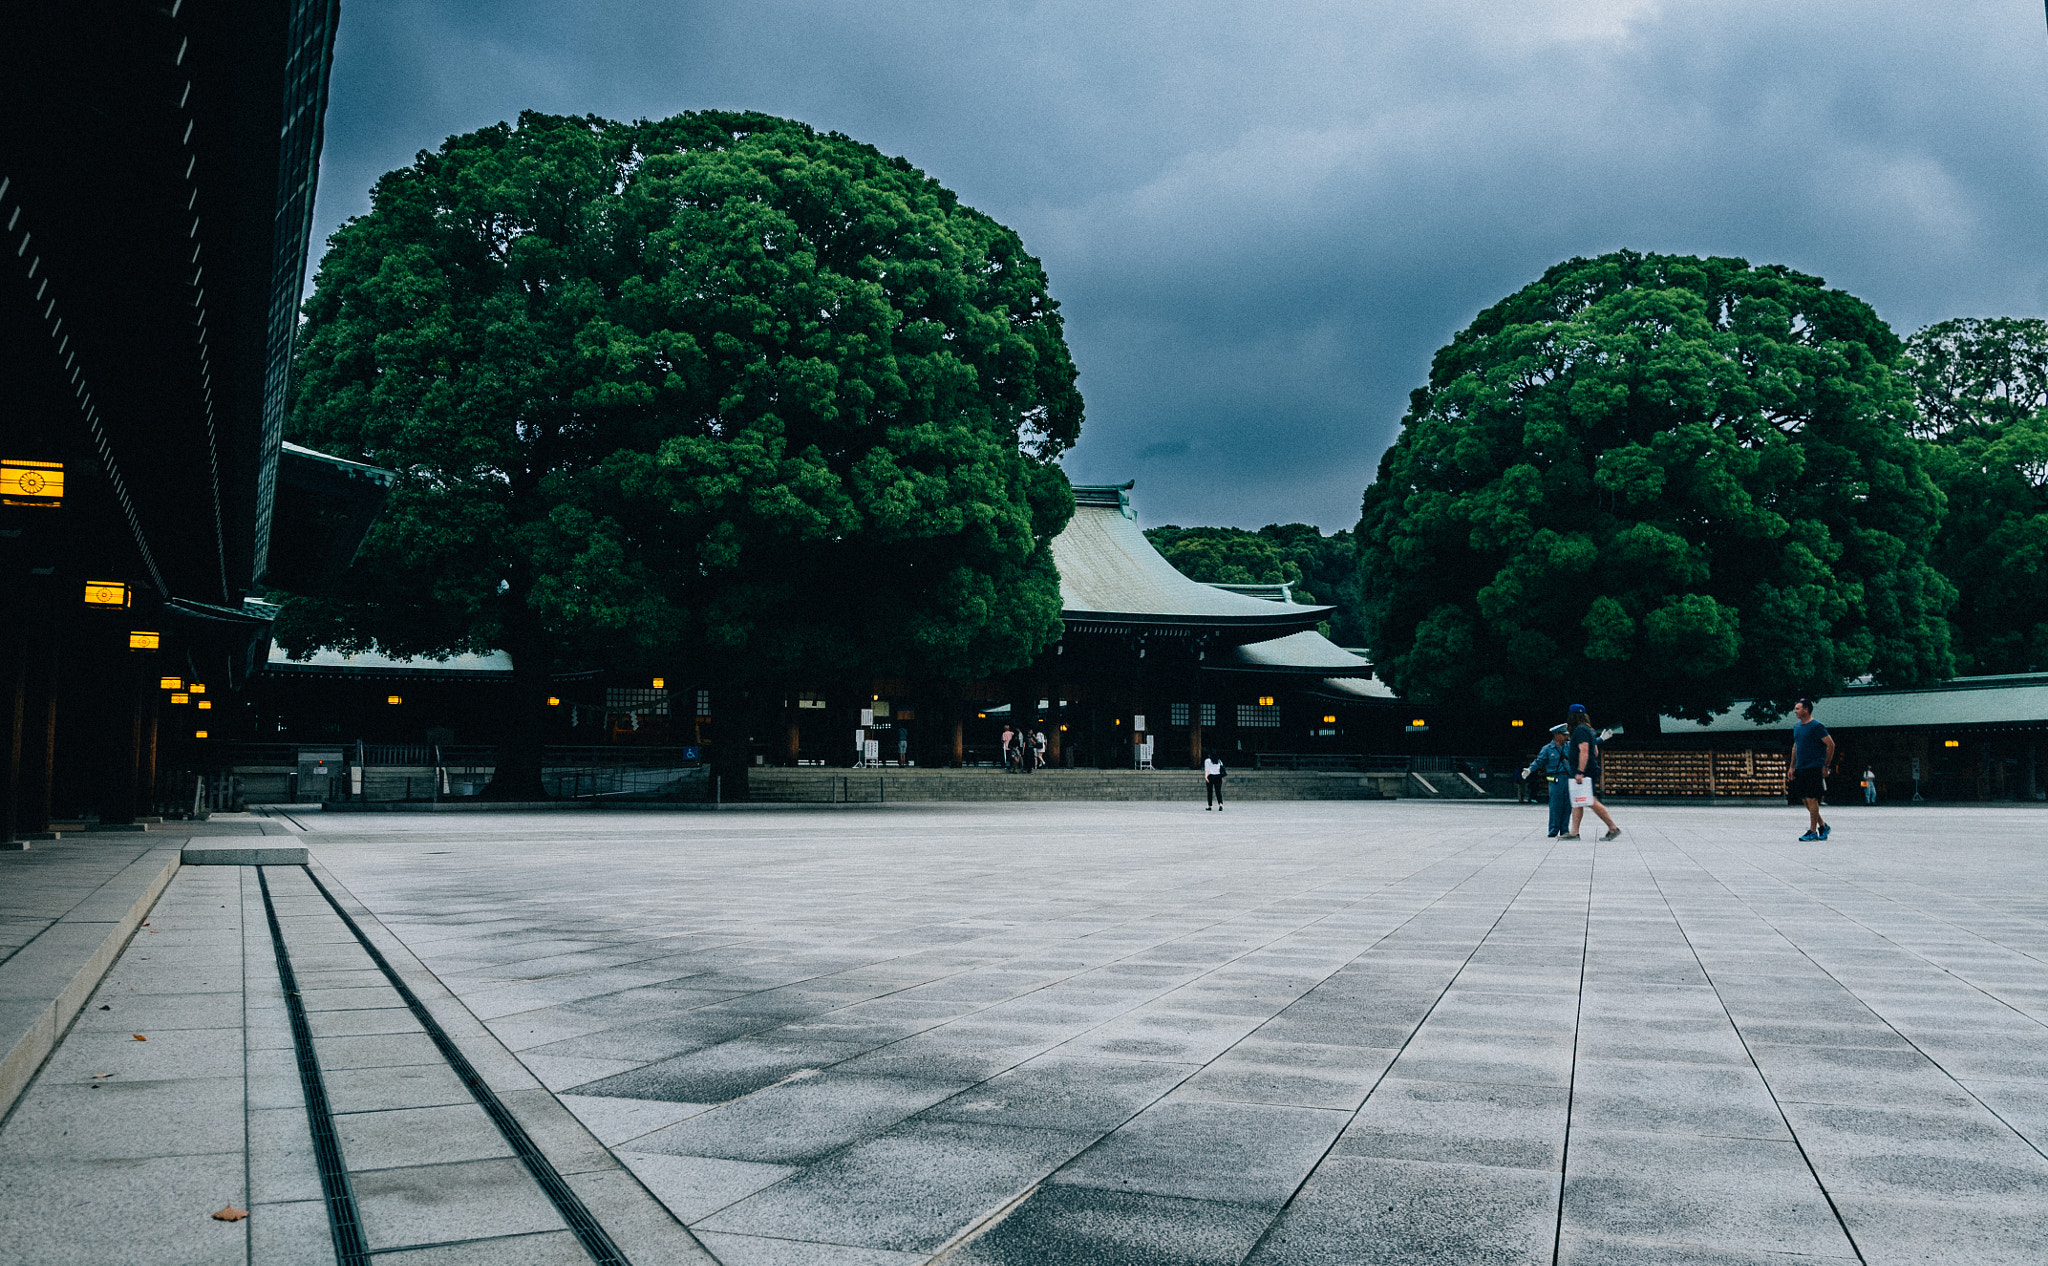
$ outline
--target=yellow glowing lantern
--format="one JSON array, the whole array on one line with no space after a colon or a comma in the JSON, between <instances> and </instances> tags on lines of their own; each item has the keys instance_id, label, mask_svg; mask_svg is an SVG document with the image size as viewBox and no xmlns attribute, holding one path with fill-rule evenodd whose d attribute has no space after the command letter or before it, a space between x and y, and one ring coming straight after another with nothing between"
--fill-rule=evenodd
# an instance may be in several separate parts
<instances>
[{"instance_id":1,"label":"yellow glowing lantern","mask_svg":"<svg viewBox=\"0 0 2048 1266\"><path fill-rule=\"evenodd\" d=\"M402 702L402 696L394 694L388 695L386 701L388 705L400 705Z\"/></svg>"},{"instance_id":2,"label":"yellow glowing lantern","mask_svg":"<svg viewBox=\"0 0 2048 1266\"><path fill-rule=\"evenodd\" d=\"M1950 739L1944 741L1944 747L1949 748L1958 748L1960 744L1959 740Z\"/></svg>"},{"instance_id":3,"label":"yellow glowing lantern","mask_svg":"<svg viewBox=\"0 0 2048 1266\"><path fill-rule=\"evenodd\" d=\"M160 649L160 636L159 632L132 630L129 634L129 640L128 645L131 650L154 651Z\"/></svg>"},{"instance_id":4,"label":"yellow glowing lantern","mask_svg":"<svg viewBox=\"0 0 2048 1266\"><path fill-rule=\"evenodd\" d=\"M211 700L199 700L196 705L199 710L209 710L212 706Z\"/></svg>"},{"instance_id":5,"label":"yellow glowing lantern","mask_svg":"<svg viewBox=\"0 0 2048 1266\"><path fill-rule=\"evenodd\" d=\"M1325 724L1334 724L1337 719L1335 715L1326 715L1322 718Z\"/></svg>"},{"instance_id":6,"label":"yellow glowing lantern","mask_svg":"<svg viewBox=\"0 0 2048 1266\"><path fill-rule=\"evenodd\" d=\"M84 588L84 602L88 605L118 607L126 608L130 603L129 589L123 581L87 581Z\"/></svg>"},{"instance_id":7,"label":"yellow glowing lantern","mask_svg":"<svg viewBox=\"0 0 2048 1266\"><path fill-rule=\"evenodd\" d=\"M175 691L184 688L182 678L175 676L165 676L160 679L160 689Z\"/></svg>"},{"instance_id":8,"label":"yellow glowing lantern","mask_svg":"<svg viewBox=\"0 0 2048 1266\"><path fill-rule=\"evenodd\" d=\"M64 483L63 463L8 459L0 460L0 504L24 507L57 508L61 506Z\"/></svg>"},{"instance_id":9,"label":"yellow glowing lantern","mask_svg":"<svg viewBox=\"0 0 2048 1266\"><path fill-rule=\"evenodd\" d=\"M1260 696L1258 699L1258 705L1264 707L1269 707L1274 705L1274 696Z\"/></svg>"},{"instance_id":10,"label":"yellow glowing lantern","mask_svg":"<svg viewBox=\"0 0 2048 1266\"><path fill-rule=\"evenodd\" d=\"M1511 728L1523 728L1525 725L1525 721L1518 719L1509 721Z\"/></svg>"},{"instance_id":11,"label":"yellow glowing lantern","mask_svg":"<svg viewBox=\"0 0 2048 1266\"><path fill-rule=\"evenodd\" d=\"M170 701L176 705L183 705L189 703L191 698L188 693L180 692L171 694Z\"/></svg>"},{"instance_id":12,"label":"yellow glowing lantern","mask_svg":"<svg viewBox=\"0 0 2048 1266\"><path fill-rule=\"evenodd\" d=\"M206 691L206 686L202 683L196 681L190 684L189 689L192 694L204 694Z\"/></svg>"},{"instance_id":13,"label":"yellow glowing lantern","mask_svg":"<svg viewBox=\"0 0 2048 1266\"><path fill-rule=\"evenodd\" d=\"M553 696L549 696L547 702L548 706L553 707L560 706L561 701L559 697Z\"/></svg>"},{"instance_id":14,"label":"yellow glowing lantern","mask_svg":"<svg viewBox=\"0 0 2048 1266\"><path fill-rule=\"evenodd\" d=\"M209 732L206 730L197 730L194 735L195 739L204 739L209 737Z\"/></svg>"},{"instance_id":15,"label":"yellow glowing lantern","mask_svg":"<svg viewBox=\"0 0 2048 1266\"><path fill-rule=\"evenodd\" d=\"M665 688L665 677L654 677L651 684L653 689L659 690Z\"/></svg>"}]
</instances>

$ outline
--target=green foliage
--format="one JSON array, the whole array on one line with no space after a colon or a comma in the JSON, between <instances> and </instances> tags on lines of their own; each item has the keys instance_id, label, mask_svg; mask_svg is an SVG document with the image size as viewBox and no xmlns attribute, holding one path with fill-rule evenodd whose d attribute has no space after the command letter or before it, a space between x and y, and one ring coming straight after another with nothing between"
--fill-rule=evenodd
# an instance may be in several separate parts
<instances>
[{"instance_id":1,"label":"green foliage","mask_svg":"<svg viewBox=\"0 0 2048 1266\"><path fill-rule=\"evenodd\" d=\"M1058 636L1059 592L1048 543L1071 514L1072 496L1054 460L1076 437L1083 413L1057 307L1019 238L904 162L840 136L765 115L707 112L631 124L535 114L456 138L377 182L371 210L334 234L306 312L290 437L398 471L397 486L357 565L336 590L293 601L279 627L284 642L434 654L499 646L528 661L649 661L681 652L719 662L736 674L918 669L971 677L1020 665Z\"/></svg>"},{"instance_id":2,"label":"green foliage","mask_svg":"<svg viewBox=\"0 0 2048 1266\"><path fill-rule=\"evenodd\" d=\"M1335 606L1322 631L1341 645L1357 645L1356 551L1349 529L1327 536L1311 524L1269 524L1255 532L1238 528L1166 525L1145 530L1146 537L1184 575L1205 583L1288 584L1297 602Z\"/></svg>"},{"instance_id":3,"label":"green foliage","mask_svg":"<svg viewBox=\"0 0 2048 1266\"><path fill-rule=\"evenodd\" d=\"M1867 305L1806 275L1738 260L1619 254L1568 261L1483 313L1439 353L1365 499L1357 539L1365 636L1384 680L1411 697L1551 711L1578 700L1611 717L1707 717L1750 695L1757 715L1776 714L1799 695L1826 693L1867 672L1899 685L1932 682L1951 671L1946 611L1954 592L1925 559L1941 515L1941 499L1906 428L1915 419L1911 384L1897 370L1900 342Z\"/></svg>"},{"instance_id":4,"label":"green foliage","mask_svg":"<svg viewBox=\"0 0 2048 1266\"><path fill-rule=\"evenodd\" d=\"M1906 341L1907 358L1919 395L1923 434L1931 441L1927 465L1947 498L1947 512L1931 558L1962 595L1951 617L1962 671L1978 673L2029 671L2048 666L2048 410L2048 321L2033 319L1957 319L1929 326Z\"/></svg>"}]
</instances>

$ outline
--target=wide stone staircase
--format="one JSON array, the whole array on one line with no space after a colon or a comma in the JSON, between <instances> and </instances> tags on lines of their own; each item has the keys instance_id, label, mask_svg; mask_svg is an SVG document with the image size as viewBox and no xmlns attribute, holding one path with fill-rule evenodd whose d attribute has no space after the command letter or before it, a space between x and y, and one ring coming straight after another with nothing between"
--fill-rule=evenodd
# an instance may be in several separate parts
<instances>
[{"instance_id":1,"label":"wide stone staircase","mask_svg":"<svg viewBox=\"0 0 2048 1266\"><path fill-rule=\"evenodd\" d=\"M748 770L749 798L757 802L824 803L882 803L900 801L1202 801L1204 796L1202 774L1193 770L1130 770L1046 769L1024 775L993 769L851 768L755 768ZM1228 801L1323 800L1383 799L1378 780L1355 772L1249 770L1229 773L1224 784Z\"/></svg>"}]
</instances>

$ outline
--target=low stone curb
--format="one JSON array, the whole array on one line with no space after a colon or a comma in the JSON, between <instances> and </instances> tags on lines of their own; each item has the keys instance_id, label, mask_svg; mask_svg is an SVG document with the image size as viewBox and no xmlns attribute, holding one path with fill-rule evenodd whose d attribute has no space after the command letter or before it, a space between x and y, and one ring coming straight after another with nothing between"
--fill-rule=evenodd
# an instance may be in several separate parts
<instances>
[{"instance_id":1,"label":"low stone curb","mask_svg":"<svg viewBox=\"0 0 2048 1266\"><path fill-rule=\"evenodd\" d=\"M11 1109L179 868L181 859L175 849L152 849L122 870L0 966L0 1080L0 1118Z\"/></svg>"}]
</instances>

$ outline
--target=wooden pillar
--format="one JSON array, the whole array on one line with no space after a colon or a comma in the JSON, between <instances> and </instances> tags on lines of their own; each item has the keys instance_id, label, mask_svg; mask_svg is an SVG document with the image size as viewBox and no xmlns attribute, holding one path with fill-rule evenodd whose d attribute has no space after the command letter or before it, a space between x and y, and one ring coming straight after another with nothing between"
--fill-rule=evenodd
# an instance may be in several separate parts
<instances>
[{"instance_id":1,"label":"wooden pillar","mask_svg":"<svg viewBox=\"0 0 2048 1266\"><path fill-rule=\"evenodd\" d=\"M47 644L37 645L32 637L27 644L30 657L22 749L23 764L15 830L19 832L41 832L50 829L53 796L59 683L57 641L53 627Z\"/></svg>"},{"instance_id":2,"label":"wooden pillar","mask_svg":"<svg viewBox=\"0 0 2048 1266\"><path fill-rule=\"evenodd\" d=\"M1066 688L1057 684L1049 687L1048 701L1049 705L1047 735L1047 762L1050 767L1060 767L1063 761L1064 741L1063 725L1067 711L1060 706Z\"/></svg>"},{"instance_id":3,"label":"wooden pillar","mask_svg":"<svg viewBox=\"0 0 2048 1266\"><path fill-rule=\"evenodd\" d=\"M161 692L154 687L146 672L140 686L143 706L142 737L135 794L136 813L151 814L156 813L156 789L159 760L159 739Z\"/></svg>"},{"instance_id":4,"label":"wooden pillar","mask_svg":"<svg viewBox=\"0 0 2048 1266\"><path fill-rule=\"evenodd\" d=\"M117 670L117 684L112 715L108 718L111 742L107 749L108 764L99 779L98 811L101 824L124 824L133 822L136 815L134 805L140 764L143 723L143 703L136 681L137 671L132 659Z\"/></svg>"},{"instance_id":5,"label":"wooden pillar","mask_svg":"<svg viewBox=\"0 0 2048 1266\"><path fill-rule=\"evenodd\" d=\"M800 727L794 719L789 719L786 725L786 763L794 768L799 762L800 740Z\"/></svg>"},{"instance_id":6,"label":"wooden pillar","mask_svg":"<svg viewBox=\"0 0 2048 1266\"><path fill-rule=\"evenodd\" d=\"M0 694L0 705L4 705L4 728L0 728L0 740L4 740L6 750L0 756L0 843L13 839L18 826L23 788L22 746L25 732L28 648L26 630L16 630L17 636L6 648L6 677L4 694Z\"/></svg>"}]
</instances>

